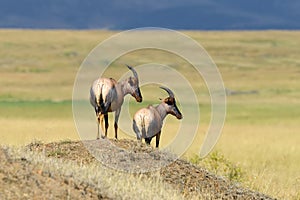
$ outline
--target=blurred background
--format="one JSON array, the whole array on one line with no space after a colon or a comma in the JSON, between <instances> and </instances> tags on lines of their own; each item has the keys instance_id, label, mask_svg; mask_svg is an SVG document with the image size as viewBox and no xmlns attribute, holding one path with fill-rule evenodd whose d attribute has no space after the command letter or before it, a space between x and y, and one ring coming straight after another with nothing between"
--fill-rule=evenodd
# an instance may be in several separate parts
<instances>
[{"instance_id":1,"label":"blurred background","mask_svg":"<svg viewBox=\"0 0 300 200\"><path fill-rule=\"evenodd\" d=\"M192 85L201 91L198 95L201 118L198 134L184 158L200 165L204 164L214 172L254 189L281 199L300 199L300 193L300 73L300 1L294 0L285 1L275 0L254 1L224 0L188 0L184 1L174 0L155 0L149 1L131 0L125 1L115 0L107 1L91 0L87 1L79 0L0 0L0 145L23 145L35 141L49 142L65 140L79 140L72 114L72 90L77 71L88 53L98 44L122 30L147 26L160 27L179 30L201 44L206 50L218 67L223 78L227 93L227 115L222 135L210 158L212 162L203 162L198 156L199 151L209 124L211 110L210 97L204 81L192 71L186 71L191 65L178 56L164 52L152 50L138 51L127 54L115 60L107 72L108 76L121 75L127 72L124 63L135 66L155 61L186 73L186 77L193 77ZM159 103L158 97L163 97L164 93L151 86L145 86L142 91L148 100L141 104L130 103L131 113L141 107L151 103ZM162 147L172 139L172 133L178 126L178 121L170 117L166 121L161 140ZM109 137L113 138L113 125L109 130ZM94 111L90 106L91 120L94 120ZM90 137L97 136L92 132Z\"/></svg>"},{"instance_id":2,"label":"blurred background","mask_svg":"<svg viewBox=\"0 0 300 200\"><path fill-rule=\"evenodd\" d=\"M151 26L175 29L233 30L281 29L299 29L300 9L300 2L296 0L283 1L281 0L266 0L262 1L258 0L247 1L229 0L188 0L184 1L178 0L154 0L150 1L130 0L125 1L117 0L106 1L102 0L47 0L43 1L37 0L0 0L0 27L9 28L41 28L51 29L55 28L66 29L129 29L139 27Z\"/></svg>"}]
</instances>

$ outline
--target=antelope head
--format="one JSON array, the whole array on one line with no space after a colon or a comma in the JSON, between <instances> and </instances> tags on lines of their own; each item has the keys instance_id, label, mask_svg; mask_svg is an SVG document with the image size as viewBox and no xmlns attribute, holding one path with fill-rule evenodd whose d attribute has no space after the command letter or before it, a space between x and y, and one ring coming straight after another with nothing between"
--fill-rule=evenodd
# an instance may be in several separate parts
<instances>
[{"instance_id":1,"label":"antelope head","mask_svg":"<svg viewBox=\"0 0 300 200\"><path fill-rule=\"evenodd\" d=\"M132 72L134 76L129 78L129 81L128 79L130 93L136 100L138 102L142 102L142 97L139 86L139 82L138 75L134 68L128 65L127 66Z\"/></svg>"},{"instance_id":2,"label":"antelope head","mask_svg":"<svg viewBox=\"0 0 300 200\"><path fill-rule=\"evenodd\" d=\"M168 115L169 114L170 114L174 116L178 119L182 119L182 117L183 117L176 104L176 100L175 99L174 94L169 88L163 87L159 87L162 89L166 91L169 95L170 96L166 98L162 101L165 103L165 107Z\"/></svg>"}]
</instances>

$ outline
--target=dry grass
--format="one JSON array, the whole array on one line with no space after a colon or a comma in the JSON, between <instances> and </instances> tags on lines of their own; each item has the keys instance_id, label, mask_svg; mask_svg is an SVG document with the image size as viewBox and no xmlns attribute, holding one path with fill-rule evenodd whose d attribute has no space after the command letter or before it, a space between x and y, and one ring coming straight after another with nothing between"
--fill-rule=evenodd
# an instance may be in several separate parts
<instances>
[{"instance_id":1,"label":"dry grass","mask_svg":"<svg viewBox=\"0 0 300 200\"><path fill-rule=\"evenodd\" d=\"M300 150L296 142L299 141L300 99L299 67L300 41L300 33L296 31L234 32L195 32L185 32L202 44L219 67L226 87L235 90L258 90L259 94L229 96L227 100L227 117L223 133L216 148L233 162L239 163L249 176L247 185L273 196L285 199L295 199L299 198L300 185L299 180ZM1 76L0 83L0 133L1 143L10 144L24 144L36 139L46 141L68 139L78 139L72 118L71 105L71 97L74 78L80 64L89 51L99 43L115 33L106 31L62 31L0 30L0 72ZM135 65L155 61L161 63L175 65L180 71L189 66L181 59L158 52L147 52L136 52L118 59L108 73L123 72L127 69L120 67L122 63L129 63ZM187 154L188 157L199 151L210 117L210 100L202 79L193 86L202 91L199 95L201 114L201 125L197 136ZM169 119L163 132L162 139L162 146L166 145L172 137L171 130L176 129L177 121ZM145 94L148 100L145 104L158 100L149 87L149 95ZM193 80L199 80L199 76L193 75L193 71L189 71L185 73ZM120 134L121 138L127 136ZM133 110L138 108L133 106Z\"/></svg>"},{"instance_id":2,"label":"dry grass","mask_svg":"<svg viewBox=\"0 0 300 200\"><path fill-rule=\"evenodd\" d=\"M218 144L217 149L221 150L229 159L238 163L246 172L246 176L245 184L259 191L267 193L282 199L297 199L299 196L300 187L299 180L300 176L299 171L299 167L300 147L297 145L300 138L297 132L297 124L287 126L286 124L278 124L273 126L263 125L247 125L242 126L230 125L225 126L223 135ZM246 157L248 159L239 159L242 157Z\"/></svg>"},{"instance_id":3,"label":"dry grass","mask_svg":"<svg viewBox=\"0 0 300 200\"><path fill-rule=\"evenodd\" d=\"M1 132L0 136L2 144L18 145L24 145L36 140L41 141L49 142L56 141L60 138L67 139L76 140L80 139L72 122L72 121L65 119L62 120L58 119L14 119L16 120L8 119L0 119Z\"/></svg>"}]
</instances>

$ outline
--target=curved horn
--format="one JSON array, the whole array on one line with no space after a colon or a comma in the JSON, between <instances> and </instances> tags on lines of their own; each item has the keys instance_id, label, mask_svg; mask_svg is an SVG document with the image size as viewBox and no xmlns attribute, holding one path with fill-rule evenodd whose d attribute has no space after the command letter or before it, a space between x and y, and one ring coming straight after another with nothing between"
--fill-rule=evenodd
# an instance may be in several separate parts
<instances>
[{"instance_id":1,"label":"curved horn","mask_svg":"<svg viewBox=\"0 0 300 200\"><path fill-rule=\"evenodd\" d=\"M138 75L134 68L126 64L127 67L132 71L135 78L138 79Z\"/></svg>"},{"instance_id":2,"label":"curved horn","mask_svg":"<svg viewBox=\"0 0 300 200\"><path fill-rule=\"evenodd\" d=\"M161 86L160 88L166 91L169 95L169 96L174 98L174 94L169 88Z\"/></svg>"}]
</instances>

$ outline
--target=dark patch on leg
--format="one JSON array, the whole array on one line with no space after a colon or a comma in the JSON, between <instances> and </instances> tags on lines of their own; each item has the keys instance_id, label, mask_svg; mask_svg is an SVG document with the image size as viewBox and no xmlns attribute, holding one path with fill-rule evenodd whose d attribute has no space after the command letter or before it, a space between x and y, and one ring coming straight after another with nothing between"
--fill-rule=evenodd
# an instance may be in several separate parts
<instances>
[{"instance_id":1,"label":"dark patch on leg","mask_svg":"<svg viewBox=\"0 0 300 200\"><path fill-rule=\"evenodd\" d=\"M156 148L160 147L159 146L160 136L161 132L159 132L156 136Z\"/></svg>"},{"instance_id":2,"label":"dark patch on leg","mask_svg":"<svg viewBox=\"0 0 300 200\"><path fill-rule=\"evenodd\" d=\"M115 135L115 139L117 139L117 135L118 125L117 123L114 123Z\"/></svg>"},{"instance_id":3,"label":"dark patch on leg","mask_svg":"<svg viewBox=\"0 0 300 200\"><path fill-rule=\"evenodd\" d=\"M108 114L104 114L105 124L105 137L107 137L107 131L109 126L108 119Z\"/></svg>"},{"instance_id":4,"label":"dark patch on leg","mask_svg":"<svg viewBox=\"0 0 300 200\"><path fill-rule=\"evenodd\" d=\"M95 109L96 116L100 116L99 115L100 110L98 106L96 106Z\"/></svg>"}]
</instances>

